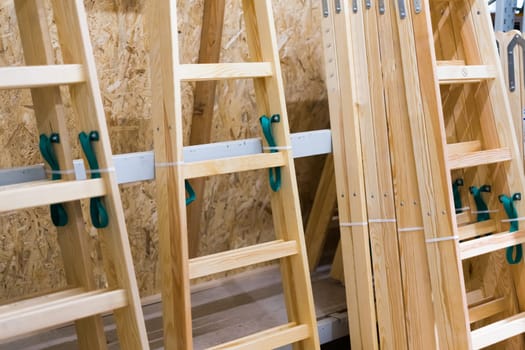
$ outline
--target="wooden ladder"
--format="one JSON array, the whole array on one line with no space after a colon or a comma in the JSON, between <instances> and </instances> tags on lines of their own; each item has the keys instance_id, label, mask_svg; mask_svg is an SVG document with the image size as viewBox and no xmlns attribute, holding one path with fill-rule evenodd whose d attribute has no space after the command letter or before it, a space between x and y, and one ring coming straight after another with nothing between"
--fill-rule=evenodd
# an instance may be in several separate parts
<instances>
[{"instance_id":1,"label":"wooden ladder","mask_svg":"<svg viewBox=\"0 0 525 350\"><path fill-rule=\"evenodd\" d=\"M179 64L179 43L175 0L156 0L150 8L150 24L152 80L154 95L153 112L154 118L156 177L161 262L164 335L164 344L166 349L189 349L193 348L190 290L190 280L255 264L280 259L285 302L288 315L288 323L227 343L219 345L214 349L232 349L275 348L294 343L300 349L317 349L319 345L310 279L308 270L293 159L291 153L288 124L272 9L270 0L246 0L242 2L248 45L252 62L232 63ZM281 189L272 193L272 208L276 237L274 241L200 257L189 259L188 252L185 181L195 178L275 167L280 167L282 179ZM183 122L182 115L181 82L188 81L219 80L224 79L253 79L259 115L280 115L280 122L272 123L274 136L277 147L256 155L224 158L185 163L183 155Z\"/></svg>"},{"instance_id":2,"label":"wooden ladder","mask_svg":"<svg viewBox=\"0 0 525 350\"><path fill-rule=\"evenodd\" d=\"M521 223L525 205L514 193L524 193L523 163L520 157L490 17L486 2L482 0L438 1L398 1L396 18L404 73L403 78L406 89L414 154L417 160L417 175L421 198L439 349L475 349L487 347L525 332L525 285L523 260L510 266L514 283L505 296L481 294L470 309L468 299L472 299L472 293L466 293L463 264L472 259L520 245L525 241L525 231L509 226ZM459 174L463 177L465 191L471 188L474 193L484 184L490 185L492 191L482 194L491 217L478 222L478 217L467 210L456 214L452 191L453 181ZM498 200L514 204L518 216L510 221ZM514 298L517 303L517 313L504 316ZM471 322L490 318L490 323L477 328ZM471 210L477 210L471 200ZM505 257L500 254L500 259L505 263Z\"/></svg>"},{"instance_id":3,"label":"wooden ladder","mask_svg":"<svg viewBox=\"0 0 525 350\"><path fill-rule=\"evenodd\" d=\"M54 204L54 212L63 207L68 219L57 220L58 239L63 257L68 289L6 304L0 306L0 341L5 341L37 331L75 321L80 349L107 349L101 315L113 310L121 348L130 349L148 349L148 344L120 197L113 168L109 139L90 41L86 16L82 0L51 1L54 19L59 36L64 64L56 64L55 48L52 44L46 8L41 0L14 0L26 66L0 67L0 89L30 88L41 141L51 137L51 143L47 144L56 155L60 171L54 168L53 177L62 179L55 181L40 181L0 187L0 211L4 212ZM85 180L76 180L72 174L73 164L72 147L66 117L66 109L62 102L59 85L69 85L72 106L80 129L88 133L98 131L98 142L94 133L90 144L99 164L99 170L92 168L92 178ZM101 241L108 287L99 290L95 284L90 254L89 238L84 227L80 199L101 198L94 201L104 206L108 216L107 226L98 230ZM104 226L104 219L97 215L100 226Z\"/></svg>"}]
</instances>

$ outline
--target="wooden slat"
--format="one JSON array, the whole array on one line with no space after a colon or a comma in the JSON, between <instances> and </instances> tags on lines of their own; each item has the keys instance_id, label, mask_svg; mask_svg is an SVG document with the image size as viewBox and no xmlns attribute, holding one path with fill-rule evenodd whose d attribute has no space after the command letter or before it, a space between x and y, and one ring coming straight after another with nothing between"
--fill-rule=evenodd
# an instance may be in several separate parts
<instances>
[{"instance_id":1,"label":"wooden slat","mask_svg":"<svg viewBox=\"0 0 525 350\"><path fill-rule=\"evenodd\" d=\"M487 150L476 152L471 152L459 154L448 154L448 167L451 169L456 169L465 168L496 163L506 161L512 160L512 154L509 148L505 147L501 148Z\"/></svg>"},{"instance_id":2,"label":"wooden slat","mask_svg":"<svg viewBox=\"0 0 525 350\"><path fill-rule=\"evenodd\" d=\"M500 313L506 310L506 299L503 297L497 299L469 308L469 317L470 323L473 323L482 320Z\"/></svg>"},{"instance_id":3,"label":"wooden slat","mask_svg":"<svg viewBox=\"0 0 525 350\"><path fill-rule=\"evenodd\" d=\"M73 181L42 181L6 186L0 189L0 212L15 210L57 203L72 201L87 198L104 196L106 193L106 187L103 179L89 179L91 180Z\"/></svg>"},{"instance_id":4,"label":"wooden slat","mask_svg":"<svg viewBox=\"0 0 525 350\"><path fill-rule=\"evenodd\" d=\"M188 163L184 164L184 177L188 179L193 178L218 175L252 170L263 169L274 167L278 167L286 165L286 159L283 153L279 152L274 153L263 153L256 155L244 156L240 157L224 158L213 160L203 161Z\"/></svg>"},{"instance_id":5,"label":"wooden slat","mask_svg":"<svg viewBox=\"0 0 525 350\"><path fill-rule=\"evenodd\" d=\"M461 259L463 260L478 256L523 243L525 242L525 229L511 233L507 232L495 234L477 239L460 243L460 251Z\"/></svg>"},{"instance_id":6,"label":"wooden slat","mask_svg":"<svg viewBox=\"0 0 525 350\"><path fill-rule=\"evenodd\" d=\"M485 221L477 222L473 224L462 226L458 228L458 234L461 240L467 239L491 233L496 232L497 228L495 221L491 219Z\"/></svg>"},{"instance_id":7,"label":"wooden slat","mask_svg":"<svg viewBox=\"0 0 525 350\"><path fill-rule=\"evenodd\" d=\"M521 313L508 318L491 324L472 331L471 335L472 341L472 349L480 349L491 345L525 332L525 313Z\"/></svg>"},{"instance_id":8,"label":"wooden slat","mask_svg":"<svg viewBox=\"0 0 525 350\"><path fill-rule=\"evenodd\" d=\"M111 291L99 290L98 291L73 293L67 296L63 296L59 299L52 296L50 300L44 301L42 296L36 301L29 300L21 302L21 306L17 303L4 306L0 318L0 340L6 340L23 334L58 325L75 320L98 314L123 307L127 305L127 299L125 290L115 290Z\"/></svg>"},{"instance_id":9,"label":"wooden slat","mask_svg":"<svg viewBox=\"0 0 525 350\"><path fill-rule=\"evenodd\" d=\"M447 145L447 150L448 154L457 154L473 152L481 151L482 149L481 142L478 140L474 140L476 141L471 141L455 143Z\"/></svg>"},{"instance_id":10,"label":"wooden slat","mask_svg":"<svg viewBox=\"0 0 525 350\"><path fill-rule=\"evenodd\" d=\"M179 66L176 71L176 77L182 81L196 81L213 80L236 79L260 78L272 76L273 72L272 66L270 62L256 62L252 63L219 63L197 64L183 64Z\"/></svg>"},{"instance_id":11,"label":"wooden slat","mask_svg":"<svg viewBox=\"0 0 525 350\"><path fill-rule=\"evenodd\" d=\"M85 72L83 66L79 64L68 64L65 65L31 66L11 67L4 67L0 68L0 89L27 88L59 85L80 83L86 80Z\"/></svg>"},{"instance_id":12,"label":"wooden slat","mask_svg":"<svg viewBox=\"0 0 525 350\"><path fill-rule=\"evenodd\" d=\"M50 303L65 298L75 296L85 291L84 289L80 288L74 288L70 289L67 289L47 294L43 294L34 296L28 298L17 300L11 300L7 302L0 306L0 315L5 313L23 309L26 308L36 306L43 303Z\"/></svg>"},{"instance_id":13,"label":"wooden slat","mask_svg":"<svg viewBox=\"0 0 525 350\"><path fill-rule=\"evenodd\" d=\"M248 350L255 349L275 349L305 339L310 336L310 331L306 325L297 325L293 322L285 325L279 326L250 335L249 336L213 347L209 348L209 350L239 350L244 349Z\"/></svg>"},{"instance_id":14,"label":"wooden slat","mask_svg":"<svg viewBox=\"0 0 525 350\"><path fill-rule=\"evenodd\" d=\"M193 279L218 273L263 262L266 262L297 254L298 250L297 242L293 241L276 240L269 242L255 245L196 258L190 259L189 276Z\"/></svg>"},{"instance_id":15,"label":"wooden slat","mask_svg":"<svg viewBox=\"0 0 525 350\"><path fill-rule=\"evenodd\" d=\"M467 224L470 222L470 218L467 212L462 212L464 213L456 214L456 222L458 226L461 225Z\"/></svg>"},{"instance_id":16,"label":"wooden slat","mask_svg":"<svg viewBox=\"0 0 525 350\"><path fill-rule=\"evenodd\" d=\"M466 293L467 301L468 305L471 306L479 304L479 303L483 298L484 300L484 293L482 289L477 289Z\"/></svg>"},{"instance_id":17,"label":"wooden slat","mask_svg":"<svg viewBox=\"0 0 525 350\"><path fill-rule=\"evenodd\" d=\"M201 64L219 62L220 58L224 19L225 5L225 0L205 0L203 4L203 10L198 63ZM190 134L190 145L208 144L211 142L213 114L214 111L217 81L213 80L209 81L200 81L195 84L193 100L193 111ZM197 256L201 237L200 231L204 204L204 194L206 178L197 178L192 181L192 186L196 195L195 199L187 209L188 235L188 246L190 258Z\"/></svg>"},{"instance_id":18,"label":"wooden slat","mask_svg":"<svg viewBox=\"0 0 525 350\"><path fill-rule=\"evenodd\" d=\"M456 65L439 65L437 68L437 75L440 84L447 84L477 82L484 80L496 78L496 68L492 66L480 65L462 65L464 66Z\"/></svg>"}]
</instances>

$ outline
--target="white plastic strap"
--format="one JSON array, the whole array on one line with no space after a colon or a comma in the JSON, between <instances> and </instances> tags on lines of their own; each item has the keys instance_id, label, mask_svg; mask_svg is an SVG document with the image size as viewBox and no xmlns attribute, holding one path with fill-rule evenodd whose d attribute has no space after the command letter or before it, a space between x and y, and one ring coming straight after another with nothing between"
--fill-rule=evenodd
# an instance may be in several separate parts
<instances>
[{"instance_id":1,"label":"white plastic strap","mask_svg":"<svg viewBox=\"0 0 525 350\"><path fill-rule=\"evenodd\" d=\"M468 207L464 207L456 209L454 210L459 211L457 210L465 211L470 210L470 207L466 206Z\"/></svg>"},{"instance_id":2,"label":"white plastic strap","mask_svg":"<svg viewBox=\"0 0 525 350\"><path fill-rule=\"evenodd\" d=\"M155 163L155 167L158 168L174 167L178 167L184 165L184 162L182 161L178 162L165 162Z\"/></svg>"},{"instance_id":3,"label":"white plastic strap","mask_svg":"<svg viewBox=\"0 0 525 350\"><path fill-rule=\"evenodd\" d=\"M343 227L347 227L362 226L366 226L369 224L366 222L358 222L346 223L342 223L341 221L340 226Z\"/></svg>"},{"instance_id":4,"label":"white plastic strap","mask_svg":"<svg viewBox=\"0 0 525 350\"><path fill-rule=\"evenodd\" d=\"M408 227L404 228L400 228L399 227L398 232L408 232L423 231L424 229L424 227Z\"/></svg>"},{"instance_id":5,"label":"white plastic strap","mask_svg":"<svg viewBox=\"0 0 525 350\"><path fill-rule=\"evenodd\" d=\"M394 223L398 221L395 219L371 219L367 222L372 223Z\"/></svg>"},{"instance_id":6,"label":"white plastic strap","mask_svg":"<svg viewBox=\"0 0 525 350\"><path fill-rule=\"evenodd\" d=\"M292 146L266 146L262 148L264 149L262 150L291 150L292 148Z\"/></svg>"},{"instance_id":7,"label":"white plastic strap","mask_svg":"<svg viewBox=\"0 0 525 350\"><path fill-rule=\"evenodd\" d=\"M471 213L474 214L481 214L496 213L500 211L496 209L497 210L486 210L478 211L472 210Z\"/></svg>"},{"instance_id":8,"label":"white plastic strap","mask_svg":"<svg viewBox=\"0 0 525 350\"><path fill-rule=\"evenodd\" d=\"M459 236L450 236L446 237L439 237L428 239L425 241L428 243L432 243L445 241L454 240L459 240Z\"/></svg>"},{"instance_id":9,"label":"white plastic strap","mask_svg":"<svg viewBox=\"0 0 525 350\"><path fill-rule=\"evenodd\" d=\"M509 222L524 221L525 219L525 217L517 217L519 218L509 219L504 219L500 221L502 222Z\"/></svg>"},{"instance_id":10,"label":"white plastic strap","mask_svg":"<svg viewBox=\"0 0 525 350\"><path fill-rule=\"evenodd\" d=\"M116 172L116 169L113 167L109 168L105 168L95 169L86 169L86 174L90 174L99 173L97 174L103 173L107 173Z\"/></svg>"},{"instance_id":11,"label":"white plastic strap","mask_svg":"<svg viewBox=\"0 0 525 350\"><path fill-rule=\"evenodd\" d=\"M54 170L46 169L46 173L48 174L55 175L59 174L60 175L66 175L75 174L75 170L74 169L60 170Z\"/></svg>"}]
</instances>

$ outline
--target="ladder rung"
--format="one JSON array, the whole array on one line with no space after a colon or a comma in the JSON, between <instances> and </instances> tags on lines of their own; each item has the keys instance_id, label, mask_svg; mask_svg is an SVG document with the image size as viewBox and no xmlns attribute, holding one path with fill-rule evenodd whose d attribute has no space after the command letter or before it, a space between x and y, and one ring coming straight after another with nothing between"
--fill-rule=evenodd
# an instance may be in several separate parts
<instances>
[{"instance_id":1,"label":"ladder rung","mask_svg":"<svg viewBox=\"0 0 525 350\"><path fill-rule=\"evenodd\" d=\"M293 322L285 325L279 326L266 330L223 344L209 348L209 350L234 350L232 349L239 350L244 349L248 350L255 349L273 349L282 347L286 345L294 343L310 337L310 331L306 325L297 325Z\"/></svg>"},{"instance_id":2,"label":"ladder rung","mask_svg":"<svg viewBox=\"0 0 525 350\"><path fill-rule=\"evenodd\" d=\"M470 218L467 212L461 212L463 213L456 214L456 222L458 226L460 225L464 225L470 223Z\"/></svg>"},{"instance_id":3,"label":"ladder rung","mask_svg":"<svg viewBox=\"0 0 525 350\"><path fill-rule=\"evenodd\" d=\"M506 301L504 297L502 297L497 299L488 301L488 302L478 305L469 308L469 318L470 324L490 317L505 311L506 305Z\"/></svg>"},{"instance_id":4,"label":"ladder rung","mask_svg":"<svg viewBox=\"0 0 525 350\"><path fill-rule=\"evenodd\" d=\"M440 84L459 84L475 82L479 82L483 80L494 79L496 78L497 70L495 66L481 65L437 65L437 74Z\"/></svg>"},{"instance_id":5,"label":"ladder rung","mask_svg":"<svg viewBox=\"0 0 525 350\"><path fill-rule=\"evenodd\" d=\"M101 179L91 179L80 181L42 181L6 186L0 189L0 212L15 210L57 203L72 201L87 198L104 196L106 192L105 182Z\"/></svg>"},{"instance_id":6,"label":"ladder rung","mask_svg":"<svg viewBox=\"0 0 525 350\"><path fill-rule=\"evenodd\" d=\"M0 316L0 340L6 340L21 335L59 325L79 319L106 312L123 307L127 305L127 298L125 290L112 290L114 291L101 290L86 292L80 289L74 289L36 298L2 306Z\"/></svg>"},{"instance_id":7,"label":"ladder rung","mask_svg":"<svg viewBox=\"0 0 525 350\"><path fill-rule=\"evenodd\" d=\"M284 154L281 152L277 152L273 153L262 153L254 155L226 158L195 162L187 163L184 164L184 177L188 179L193 178L218 175L245 171L278 167L286 165Z\"/></svg>"},{"instance_id":8,"label":"ladder rung","mask_svg":"<svg viewBox=\"0 0 525 350\"><path fill-rule=\"evenodd\" d=\"M481 349L525 332L525 312L488 325L475 330L471 331L472 345L472 349Z\"/></svg>"},{"instance_id":9,"label":"ladder rung","mask_svg":"<svg viewBox=\"0 0 525 350\"><path fill-rule=\"evenodd\" d=\"M516 245L521 244L525 242L525 230L520 230L511 233L507 232L495 234L488 236L460 243L460 251L461 259L463 260L478 256Z\"/></svg>"},{"instance_id":10,"label":"ladder rung","mask_svg":"<svg viewBox=\"0 0 525 350\"><path fill-rule=\"evenodd\" d=\"M491 233L496 232L497 229L495 221L492 219L487 220L459 227L458 228L458 234L461 240L469 239L478 236L480 236Z\"/></svg>"},{"instance_id":11,"label":"ladder rung","mask_svg":"<svg viewBox=\"0 0 525 350\"><path fill-rule=\"evenodd\" d=\"M472 291L467 292L467 302L470 308L471 307L477 305L479 305L485 299L483 290L481 289L477 289Z\"/></svg>"},{"instance_id":12,"label":"ladder rung","mask_svg":"<svg viewBox=\"0 0 525 350\"><path fill-rule=\"evenodd\" d=\"M52 86L78 83L85 82L86 78L83 66L79 64L70 64L66 65L55 65L33 66L20 66L4 67L0 68L0 89L21 88L28 88L48 86Z\"/></svg>"},{"instance_id":13,"label":"ladder rung","mask_svg":"<svg viewBox=\"0 0 525 350\"><path fill-rule=\"evenodd\" d=\"M460 154L480 151L482 150L482 146L480 141L479 140L476 140L472 141L463 142L448 144L447 146L447 150L448 154Z\"/></svg>"},{"instance_id":14,"label":"ladder rung","mask_svg":"<svg viewBox=\"0 0 525 350\"><path fill-rule=\"evenodd\" d=\"M226 271L259 263L266 262L293 255L298 253L297 241L290 241L277 240L273 241L218 253L191 259L190 262L189 274L191 279L202 277Z\"/></svg>"},{"instance_id":15,"label":"ladder rung","mask_svg":"<svg viewBox=\"0 0 525 350\"><path fill-rule=\"evenodd\" d=\"M271 63L267 62L256 62L248 63L228 63L206 64L182 64L177 69L177 78L182 81L222 80L229 79L243 79L268 77L273 75L273 71Z\"/></svg>"},{"instance_id":16,"label":"ladder rung","mask_svg":"<svg viewBox=\"0 0 525 350\"><path fill-rule=\"evenodd\" d=\"M465 168L496 163L511 160L512 156L509 148L505 147L503 148L493 149L474 152L458 153L449 153L448 160L448 164L450 169L456 169Z\"/></svg>"}]
</instances>

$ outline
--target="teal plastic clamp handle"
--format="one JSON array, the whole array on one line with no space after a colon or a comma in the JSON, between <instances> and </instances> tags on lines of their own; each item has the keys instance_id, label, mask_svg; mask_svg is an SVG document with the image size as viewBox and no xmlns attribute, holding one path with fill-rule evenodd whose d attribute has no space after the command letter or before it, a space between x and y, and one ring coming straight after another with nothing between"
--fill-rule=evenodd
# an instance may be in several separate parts
<instances>
[{"instance_id":1,"label":"teal plastic clamp handle","mask_svg":"<svg viewBox=\"0 0 525 350\"><path fill-rule=\"evenodd\" d=\"M278 146L277 145L273 136L271 124L280 122L280 114L274 114L270 119L265 115L261 116L259 120L262 128L263 133L270 149L271 154L278 151L274 148ZM281 171L280 167L269 168L269 180L271 189L275 192L279 191L281 187Z\"/></svg>"},{"instance_id":2,"label":"teal plastic clamp handle","mask_svg":"<svg viewBox=\"0 0 525 350\"><path fill-rule=\"evenodd\" d=\"M510 221L510 225L509 232L516 232L519 228L518 214L514 205L514 201L521 200L521 193L516 193L511 197L503 194L498 197L500 201L503 205L506 213ZM506 259L509 264L516 264L520 262L523 256L523 251L522 244L519 244L514 246L506 248Z\"/></svg>"}]
</instances>

